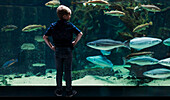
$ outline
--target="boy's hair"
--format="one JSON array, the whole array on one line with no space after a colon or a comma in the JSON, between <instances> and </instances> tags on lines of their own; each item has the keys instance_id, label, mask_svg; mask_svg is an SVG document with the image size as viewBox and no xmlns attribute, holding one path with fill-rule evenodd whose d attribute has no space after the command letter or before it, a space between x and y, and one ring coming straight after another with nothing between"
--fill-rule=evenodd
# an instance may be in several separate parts
<instances>
[{"instance_id":1,"label":"boy's hair","mask_svg":"<svg viewBox=\"0 0 170 100\"><path fill-rule=\"evenodd\" d=\"M57 9L57 17L58 15L59 19L63 19L63 16L66 15L71 14L71 9L66 6L62 5L60 5Z\"/></svg>"}]
</instances>

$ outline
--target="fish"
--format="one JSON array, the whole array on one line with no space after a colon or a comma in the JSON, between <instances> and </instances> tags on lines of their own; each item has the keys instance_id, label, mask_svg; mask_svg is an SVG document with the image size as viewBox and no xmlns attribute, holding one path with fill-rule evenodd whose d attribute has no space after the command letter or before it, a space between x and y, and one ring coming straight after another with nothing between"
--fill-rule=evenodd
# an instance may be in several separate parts
<instances>
[{"instance_id":1,"label":"fish","mask_svg":"<svg viewBox=\"0 0 170 100\"><path fill-rule=\"evenodd\" d=\"M129 43L129 45L132 49L133 48L137 50L141 50L146 48L151 47L158 44L162 42L162 40L158 38L148 37L136 37L132 39L131 39Z\"/></svg>"},{"instance_id":2,"label":"fish","mask_svg":"<svg viewBox=\"0 0 170 100\"><path fill-rule=\"evenodd\" d=\"M60 1L58 0L52 0L50 1L46 3L45 2L45 6L49 7L54 8L58 7L60 5Z\"/></svg>"},{"instance_id":3,"label":"fish","mask_svg":"<svg viewBox=\"0 0 170 100\"><path fill-rule=\"evenodd\" d=\"M170 67L170 58L167 58L160 60L158 63L162 65Z\"/></svg>"},{"instance_id":4,"label":"fish","mask_svg":"<svg viewBox=\"0 0 170 100\"><path fill-rule=\"evenodd\" d=\"M139 57L144 56L150 56L150 57L155 53L153 52L138 52L136 53L132 53L126 56L125 58L128 59L137 57L141 56Z\"/></svg>"},{"instance_id":5,"label":"fish","mask_svg":"<svg viewBox=\"0 0 170 100\"><path fill-rule=\"evenodd\" d=\"M143 30L144 30L150 26L148 25L153 25L153 22L151 21L148 23L147 23L139 25L133 29L133 32L139 32Z\"/></svg>"},{"instance_id":6,"label":"fish","mask_svg":"<svg viewBox=\"0 0 170 100\"><path fill-rule=\"evenodd\" d=\"M144 9L148 11L156 13L154 12L160 12L162 10L160 8L154 5L138 5L140 6Z\"/></svg>"},{"instance_id":7,"label":"fish","mask_svg":"<svg viewBox=\"0 0 170 100\"><path fill-rule=\"evenodd\" d=\"M110 39L98 39L100 40L91 41L93 42L88 42L86 45L89 47L100 50L111 50L115 48L124 47L128 48L129 50L130 48L128 42L128 41L123 42L119 41L117 41Z\"/></svg>"},{"instance_id":8,"label":"fish","mask_svg":"<svg viewBox=\"0 0 170 100\"><path fill-rule=\"evenodd\" d=\"M100 55L96 55L98 56L92 56L86 57L86 61L87 60L92 63L98 65L100 65L102 68L107 67L111 67L112 68L113 67L113 63L108 59L104 56Z\"/></svg>"},{"instance_id":9,"label":"fish","mask_svg":"<svg viewBox=\"0 0 170 100\"><path fill-rule=\"evenodd\" d=\"M46 25L41 26L43 25L37 25L33 24L35 25L29 25L23 28L22 31L25 32L37 31L38 29L42 29L42 28L46 29Z\"/></svg>"},{"instance_id":10,"label":"fish","mask_svg":"<svg viewBox=\"0 0 170 100\"><path fill-rule=\"evenodd\" d=\"M138 57L132 58L128 60L127 61L124 57L123 60L124 64L128 63L140 65L140 66L151 65L158 64L158 61L160 60L147 56L141 56L143 57Z\"/></svg>"},{"instance_id":11,"label":"fish","mask_svg":"<svg viewBox=\"0 0 170 100\"><path fill-rule=\"evenodd\" d=\"M121 16L125 16L125 13L121 11L116 10L112 10L110 11L104 11L104 14L112 16L116 16L120 17Z\"/></svg>"},{"instance_id":12,"label":"fish","mask_svg":"<svg viewBox=\"0 0 170 100\"><path fill-rule=\"evenodd\" d=\"M2 68L6 68L12 65L17 62L18 62L18 59L12 59L6 62L2 65Z\"/></svg>"},{"instance_id":13,"label":"fish","mask_svg":"<svg viewBox=\"0 0 170 100\"><path fill-rule=\"evenodd\" d=\"M165 68L158 68L154 69L144 72L143 75L149 77L153 78L164 79L170 77L170 70Z\"/></svg>"},{"instance_id":14,"label":"fish","mask_svg":"<svg viewBox=\"0 0 170 100\"><path fill-rule=\"evenodd\" d=\"M110 4L106 1L102 0L95 0L91 1L88 1L82 4L85 6L88 4L92 4L94 6L98 5L101 6L109 5Z\"/></svg>"},{"instance_id":15,"label":"fish","mask_svg":"<svg viewBox=\"0 0 170 100\"><path fill-rule=\"evenodd\" d=\"M1 29L2 33L4 30L5 32L12 31L18 28L17 26L13 25L7 25L2 28Z\"/></svg>"},{"instance_id":16,"label":"fish","mask_svg":"<svg viewBox=\"0 0 170 100\"><path fill-rule=\"evenodd\" d=\"M170 38L168 38L164 40L163 43L164 45L169 46L170 46Z\"/></svg>"},{"instance_id":17,"label":"fish","mask_svg":"<svg viewBox=\"0 0 170 100\"><path fill-rule=\"evenodd\" d=\"M44 40L42 36L35 36L34 39L35 40L38 42L43 42Z\"/></svg>"},{"instance_id":18,"label":"fish","mask_svg":"<svg viewBox=\"0 0 170 100\"><path fill-rule=\"evenodd\" d=\"M21 49L24 50L34 50L35 48L34 44L30 43L24 43L23 45L22 43Z\"/></svg>"}]
</instances>

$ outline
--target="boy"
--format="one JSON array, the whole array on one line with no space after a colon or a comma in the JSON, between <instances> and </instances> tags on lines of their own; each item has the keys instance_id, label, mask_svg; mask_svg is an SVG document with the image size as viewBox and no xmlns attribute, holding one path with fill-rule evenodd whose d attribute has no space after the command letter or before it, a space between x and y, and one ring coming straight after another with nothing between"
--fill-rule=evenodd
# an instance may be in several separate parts
<instances>
[{"instance_id":1,"label":"boy","mask_svg":"<svg viewBox=\"0 0 170 100\"><path fill-rule=\"evenodd\" d=\"M57 86L57 90L56 88L55 94L58 96L62 96L62 90L63 92L62 85L63 66L64 65L65 70L66 88L66 95L67 97L71 97L77 93L77 91L73 90L72 89L72 79L71 75L72 65L72 51L74 47L81 38L83 34L77 27L70 22L67 22L70 20L71 16L71 9L63 5L60 5L57 9L57 15L59 18L60 19L56 22L52 23L50 27L47 30L43 38L44 39L46 44L54 51L55 51L55 57L57 73L56 78ZM51 43L48 38L48 36L52 36L53 41L54 45L54 47ZM73 37L73 33L75 33L77 36L74 41L72 41Z\"/></svg>"}]
</instances>

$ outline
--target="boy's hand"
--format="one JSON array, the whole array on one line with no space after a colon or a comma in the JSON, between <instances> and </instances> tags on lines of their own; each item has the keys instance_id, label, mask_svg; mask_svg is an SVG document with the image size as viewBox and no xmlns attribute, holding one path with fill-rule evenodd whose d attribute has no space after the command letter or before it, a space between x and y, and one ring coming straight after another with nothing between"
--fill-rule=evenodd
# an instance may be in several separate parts
<instances>
[{"instance_id":1,"label":"boy's hand","mask_svg":"<svg viewBox=\"0 0 170 100\"><path fill-rule=\"evenodd\" d=\"M76 42L74 41L72 41L73 47L76 45Z\"/></svg>"},{"instance_id":2,"label":"boy's hand","mask_svg":"<svg viewBox=\"0 0 170 100\"><path fill-rule=\"evenodd\" d=\"M55 46L52 46L51 48L54 52L55 50Z\"/></svg>"}]
</instances>

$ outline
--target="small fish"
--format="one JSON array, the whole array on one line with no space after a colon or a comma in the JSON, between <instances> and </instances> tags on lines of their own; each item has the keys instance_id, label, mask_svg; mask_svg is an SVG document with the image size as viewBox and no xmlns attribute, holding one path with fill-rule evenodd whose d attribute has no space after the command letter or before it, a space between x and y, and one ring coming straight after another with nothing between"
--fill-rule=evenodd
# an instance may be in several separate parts
<instances>
[{"instance_id":1,"label":"small fish","mask_svg":"<svg viewBox=\"0 0 170 100\"><path fill-rule=\"evenodd\" d=\"M120 17L121 16L125 16L125 13L121 11L115 10L116 11L113 10L111 11L104 11L104 14L112 16L116 16Z\"/></svg>"},{"instance_id":2,"label":"small fish","mask_svg":"<svg viewBox=\"0 0 170 100\"><path fill-rule=\"evenodd\" d=\"M17 26L13 25L7 25L2 28L1 29L2 33L4 30L5 32L10 31L12 31L18 28Z\"/></svg>"},{"instance_id":3,"label":"small fish","mask_svg":"<svg viewBox=\"0 0 170 100\"><path fill-rule=\"evenodd\" d=\"M144 9L145 9L148 11L156 13L154 12L160 12L162 10L160 8L154 5L138 5L140 6Z\"/></svg>"},{"instance_id":4,"label":"small fish","mask_svg":"<svg viewBox=\"0 0 170 100\"><path fill-rule=\"evenodd\" d=\"M43 42L44 40L42 36L35 36L34 39L35 40L38 42Z\"/></svg>"},{"instance_id":5,"label":"small fish","mask_svg":"<svg viewBox=\"0 0 170 100\"><path fill-rule=\"evenodd\" d=\"M133 29L133 32L139 32L143 30L144 30L150 26L148 25L153 25L153 22L148 22L150 23L147 23L139 25Z\"/></svg>"},{"instance_id":6,"label":"small fish","mask_svg":"<svg viewBox=\"0 0 170 100\"><path fill-rule=\"evenodd\" d=\"M122 47L126 47L126 48L130 49L128 41L123 42L119 41L117 41L110 39L98 39L100 40L91 41L93 42L88 42L86 45L92 48L100 50L110 50L116 48Z\"/></svg>"},{"instance_id":7,"label":"small fish","mask_svg":"<svg viewBox=\"0 0 170 100\"><path fill-rule=\"evenodd\" d=\"M132 58L126 61L125 57L124 59L123 57L124 64L129 63L136 64L141 66L148 65L152 65L157 64L159 60L156 59L148 56L141 56L143 57L138 57Z\"/></svg>"},{"instance_id":8,"label":"small fish","mask_svg":"<svg viewBox=\"0 0 170 100\"><path fill-rule=\"evenodd\" d=\"M113 63L108 59L104 56L100 55L96 56L90 56L85 59L87 60L94 64L99 65L104 68L105 67L111 67L112 68L113 67Z\"/></svg>"},{"instance_id":9,"label":"small fish","mask_svg":"<svg viewBox=\"0 0 170 100\"><path fill-rule=\"evenodd\" d=\"M45 6L49 7L54 8L58 7L60 5L60 1L58 0L52 0L50 1L46 3L45 2Z\"/></svg>"},{"instance_id":10,"label":"small fish","mask_svg":"<svg viewBox=\"0 0 170 100\"><path fill-rule=\"evenodd\" d=\"M12 59L8 61L3 64L2 68L5 68L10 66L19 61L17 60L19 59Z\"/></svg>"},{"instance_id":11,"label":"small fish","mask_svg":"<svg viewBox=\"0 0 170 100\"><path fill-rule=\"evenodd\" d=\"M170 67L170 58L165 58L167 59L163 59L158 62L159 64Z\"/></svg>"},{"instance_id":12,"label":"small fish","mask_svg":"<svg viewBox=\"0 0 170 100\"><path fill-rule=\"evenodd\" d=\"M158 69L154 69L144 72L143 75L149 77L153 78L157 78L160 79L158 78L162 79L170 77L170 70L165 68L156 68Z\"/></svg>"},{"instance_id":13,"label":"small fish","mask_svg":"<svg viewBox=\"0 0 170 100\"><path fill-rule=\"evenodd\" d=\"M30 43L24 43L23 45L22 43L21 49L24 50L34 50L35 48L34 44Z\"/></svg>"},{"instance_id":14,"label":"small fish","mask_svg":"<svg viewBox=\"0 0 170 100\"><path fill-rule=\"evenodd\" d=\"M158 44L162 42L162 40L157 38L149 37L138 37L131 39L129 43L130 47L135 49L140 50L153 46Z\"/></svg>"},{"instance_id":15,"label":"small fish","mask_svg":"<svg viewBox=\"0 0 170 100\"><path fill-rule=\"evenodd\" d=\"M26 32L37 31L38 29L42 29L42 28L46 29L46 26L45 25L41 26L43 25L29 25L25 27L21 30L24 32Z\"/></svg>"},{"instance_id":16,"label":"small fish","mask_svg":"<svg viewBox=\"0 0 170 100\"><path fill-rule=\"evenodd\" d=\"M110 4L106 1L102 0L92 0L94 1L89 1L82 4L85 6L88 4L92 4L94 6L98 5L103 6L108 5Z\"/></svg>"},{"instance_id":17,"label":"small fish","mask_svg":"<svg viewBox=\"0 0 170 100\"><path fill-rule=\"evenodd\" d=\"M125 58L128 59L137 57L141 56L139 57L144 56L150 56L150 57L155 53L153 52L138 52L136 53L132 53L126 56Z\"/></svg>"},{"instance_id":18,"label":"small fish","mask_svg":"<svg viewBox=\"0 0 170 100\"><path fill-rule=\"evenodd\" d=\"M163 43L164 45L169 46L170 46L170 38L169 38L163 41Z\"/></svg>"}]
</instances>

